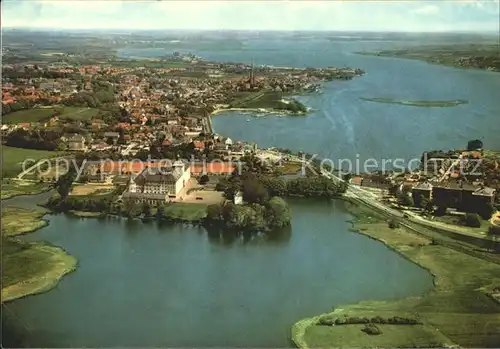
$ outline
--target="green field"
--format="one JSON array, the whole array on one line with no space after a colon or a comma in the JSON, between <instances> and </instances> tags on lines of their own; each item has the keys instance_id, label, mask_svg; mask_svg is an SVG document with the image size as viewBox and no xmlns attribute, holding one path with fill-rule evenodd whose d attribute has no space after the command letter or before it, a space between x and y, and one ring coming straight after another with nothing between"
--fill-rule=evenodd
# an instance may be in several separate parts
<instances>
[{"instance_id":1,"label":"green field","mask_svg":"<svg viewBox=\"0 0 500 349\"><path fill-rule=\"evenodd\" d=\"M330 327L328 326L314 326L309 329L307 336L315 338L315 347L322 348L332 347L347 348L368 348L411 347L415 348L443 346L443 343L447 343L448 339L430 326L426 325L393 325L386 324L382 325L377 325L383 334L377 335L368 335L361 331L365 325L346 325ZM332 336L338 338L338 345L332 342Z\"/></svg>"},{"instance_id":2,"label":"green field","mask_svg":"<svg viewBox=\"0 0 500 349\"><path fill-rule=\"evenodd\" d=\"M64 155L64 152L60 152L17 148L5 146L1 146L2 158L2 177L13 177L19 174L22 170L22 165L24 160L29 159L38 160L46 158L52 158ZM33 161L26 166L34 165Z\"/></svg>"},{"instance_id":3,"label":"green field","mask_svg":"<svg viewBox=\"0 0 500 349\"><path fill-rule=\"evenodd\" d=\"M61 277L75 269L77 262L75 258L69 255L62 249L40 242L33 242L29 243L11 239L2 238L2 302L13 300L22 297L47 291L54 287Z\"/></svg>"},{"instance_id":4,"label":"green field","mask_svg":"<svg viewBox=\"0 0 500 349\"><path fill-rule=\"evenodd\" d=\"M101 112L99 109L95 108L70 107L69 107L64 107L59 117L61 119L77 121L85 121L90 120L94 118Z\"/></svg>"},{"instance_id":5,"label":"green field","mask_svg":"<svg viewBox=\"0 0 500 349\"><path fill-rule=\"evenodd\" d=\"M10 124L26 122L39 122L44 121L49 119L53 116L57 114L58 108L36 108L30 109L17 111L3 116L3 123Z\"/></svg>"},{"instance_id":6,"label":"green field","mask_svg":"<svg viewBox=\"0 0 500 349\"><path fill-rule=\"evenodd\" d=\"M34 231L49 224L41 218L49 211L40 208L35 210L13 207L6 207L2 209L2 233L4 237L18 235Z\"/></svg>"},{"instance_id":7,"label":"green field","mask_svg":"<svg viewBox=\"0 0 500 349\"><path fill-rule=\"evenodd\" d=\"M176 219L188 221L194 221L202 219L206 217L206 213L207 205L205 204L178 203L173 203L165 206L165 214L166 218L172 219Z\"/></svg>"},{"instance_id":8,"label":"green field","mask_svg":"<svg viewBox=\"0 0 500 349\"><path fill-rule=\"evenodd\" d=\"M1 267L2 293L2 302L46 291L54 287L62 276L76 268L76 259L61 249L41 242L26 242L15 239L13 236L33 231L48 225L42 217L49 212L43 209L36 210L12 207L5 207L2 211L2 235L1 239L2 261Z\"/></svg>"},{"instance_id":9,"label":"green field","mask_svg":"<svg viewBox=\"0 0 500 349\"><path fill-rule=\"evenodd\" d=\"M464 100L441 101L421 100L413 100L415 101L407 100L400 100L392 98L368 98L362 97L359 99L366 101L382 103L393 104L397 104L406 106L421 107L452 107L457 106L463 104L467 104L468 102Z\"/></svg>"},{"instance_id":10,"label":"green field","mask_svg":"<svg viewBox=\"0 0 500 349\"><path fill-rule=\"evenodd\" d=\"M395 315L403 317L409 315L423 323L423 327L411 326L393 329L381 325L382 334L377 336L366 335L353 325L339 326L321 326L317 323L320 316L299 321L292 329L293 341L301 347L364 347L368 346L391 347L429 347L438 344L445 346L453 343L463 347L496 347L500 341L500 304L493 296L494 290L500 288L500 265L477 258L440 245L433 244L429 239L409 232L403 229L390 229L385 219L378 217L375 212L364 208L356 213L357 219L354 225L358 232L380 241L412 261L429 270L434 276L434 289L420 297L409 298L393 301L366 301L352 305L335 305L335 310L322 316L378 316L385 317ZM367 345L368 341L375 344Z\"/></svg>"},{"instance_id":11,"label":"green field","mask_svg":"<svg viewBox=\"0 0 500 349\"><path fill-rule=\"evenodd\" d=\"M21 195L32 195L40 193L49 190L49 185L44 183L40 183L20 180L3 179L1 183L1 194L0 198L3 200L16 196Z\"/></svg>"},{"instance_id":12,"label":"green field","mask_svg":"<svg viewBox=\"0 0 500 349\"><path fill-rule=\"evenodd\" d=\"M9 124L28 122L30 123L37 122L43 122L48 120L53 116L57 115L60 119L71 120L90 120L99 114L100 110L95 108L75 107L61 107L44 108L36 108L18 111L3 116L3 122Z\"/></svg>"}]
</instances>

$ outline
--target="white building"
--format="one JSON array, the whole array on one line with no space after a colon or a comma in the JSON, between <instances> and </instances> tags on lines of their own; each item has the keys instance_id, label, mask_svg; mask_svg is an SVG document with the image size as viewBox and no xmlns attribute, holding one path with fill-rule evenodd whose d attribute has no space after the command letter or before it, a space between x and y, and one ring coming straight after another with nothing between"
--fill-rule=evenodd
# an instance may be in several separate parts
<instances>
[{"instance_id":1,"label":"white building","mask_svg":"<svg viewBox=\"0 0 500 349\"><path fill-rule=\"evenodd\" d=\"M132 199L139 202L147 202L152 205L156 205L162 202L170 201L172 199L176 199L187 184L191 176L190 167L185 165L182 161L176 161L172 166L160 168L153 167L144 169L141 173L134 177L130 178L129 186L127 191L123 197L127 199Z\"/></svg>"},{"instance_id":2,"label":"white building","mask_svg":"<svg viewBox=\"0 0 500 349\"><path fill-rule=\"evenodd\" d=\"M243 196L241 192L239 191L235 194L234 199L234 203L235 205L239 205L243 204Z\"/></svg>"}]
</instances>

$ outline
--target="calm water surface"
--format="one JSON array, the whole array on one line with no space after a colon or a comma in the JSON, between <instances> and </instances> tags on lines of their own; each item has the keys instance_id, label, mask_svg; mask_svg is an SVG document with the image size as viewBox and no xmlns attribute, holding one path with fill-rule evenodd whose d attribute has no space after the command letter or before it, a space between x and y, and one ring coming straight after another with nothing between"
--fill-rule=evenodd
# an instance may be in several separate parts
<instances>
[{"instance_id":1,"label":"calm water surface","mask_svg":"<svg viewBox=\"0 0 500 349\"><path fill-rule=\"evenodd\" d=\"M292 228L267 239L232 239L209 234L202 228L177 225L158 227L156 223L146 224L114 218L99 220L70 218L63 215L49 216L50 226L28 236L29 240L45 240L64 248L79 260L78 270L64 278L57 288L47 293L14 301L3 314L8 331L6 339L23 346L42 347L120 346L133 347L196 347L219 346L252 347L289 347L290 327L297 319L327 311L334 305L355 302L366 299L392 299L421 294L432 287L432 278L427 272L387 249L383 244L348 231L350 215L346 212L343 202L293 201L291 205L293 213Z\"/></svg>"},{"instance_id":2,"label":"calm water surface","mask_svg":"<svg viewBox=\"0 0 500 349\"><path fill-rule=\"evenodd\" d=\"M500 149L500 97L500 74L486 71L459 69L429 64L423 61L359 55L354 52L380 50L418 44L418 41L333 41L312 37L305 40L257 39L242 41L242 46L235 48L228 47L199 50L195 47L187 49L124 49L119 52L123 57L160 57L177 50L193 52L208 60L241 62L281 66L308 67L349 66L363 69L367 74L350 81L337 81L326 83L324 93L299 97L306 105L318 110L302 118L268 116L246 122L249 116L238 113L221 114L213 118L214 127L219 133L238 139L258 142L262 147L273 146L283 147L317 154L321 157L329 157L336 162L341 158L362 161L369 158L378 160L402 158L407 162L413 158L419 159L423 150L463 148L469 139L482 138L486 148ZM467 100L468 104L447 108L424 108L362 101L359 97L382 97L403 100Z\"/></svg>"}]
</instances>

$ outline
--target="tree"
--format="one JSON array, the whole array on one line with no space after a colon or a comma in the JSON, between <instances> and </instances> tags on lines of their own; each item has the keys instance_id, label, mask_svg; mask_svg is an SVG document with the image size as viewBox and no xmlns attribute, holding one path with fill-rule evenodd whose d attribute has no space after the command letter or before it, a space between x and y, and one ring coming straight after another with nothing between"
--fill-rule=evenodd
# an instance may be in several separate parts
<instances>
[{"instance_id":1,"label":"tree","mask_svg":"<svg viewBox=\"0 0 500 349\"><path fill-rule=\"evenodd\" d=\"M263 178L263 183L266 188L271 196L277 196L282 197L287 195L287 186L286 181L280 178L267 177L269 178Z\"/></svg>"},{"instance_id":2,"label":"tree","mask_svg":"<svg viewBox=\"0 0 500 349\"><path fill-rule=\"evenodd\" d=\"M474 140L470 140L467 145L467 150L470 151L480 149L484 148L483 147L483 142L480 140L476 139Z\"/></svg>"},{"instance_id":3,"label":"tree","mask_svg":"<svg viewBox=\"0 0 500 349\"><path fill-rule=\"evenodd\" d=\"M161 220L165 218L165 206L164 204L160 204L157 208L156 214L156 218L157 220Z\"/></svg>"},{"instance_id":4,"label":"tree","mask_svg":"<svg viewBox=\"0 0 500 349\"><path fill-rule=\"evenodd\" d=\"M246 173L258 174L266 171L266 167L265 165L260 159L253 155L248 155L241 157L240 161L244 162L243 171L241 172Z\"/></svg>"},{"instance_id":5,"label":"tree","mask_svg":"<svg viewBox=\"0 0 500 349\"><path fill-rule=\"evenodd\" d=\"M473 227L480 227L481 225L481 220L480 216L476 213L468 213L463 217L463 221L466 226Z\"/></svg>"},{"instance_id":6,"label":"tree","mask_svg":"<svg viewBox=\"0 0 500 349\"><path fill-rule=\"evenodd\" d=\"M247 179L242 183L243 200L249 203L255 203L262 204L266 203L269 197L268 191L260 181L256 179Z\"/></svg>"},{"instance_id":7,"label":"tree","mask_svg":"<svg viewBox=\"0 0 500 349\"><path fill-rule=\"evenodd\" d=\"M144 202L142 205L141 211L144 216L146 217L150 217L151 215L151 207L148 202Z\"/></svg>"},{"instance_id":8,"label":"tree","mask_svg":"<svg viewBox=\"0 0 500 349\"><path fill-rule=\"evenodd\" d=\"M231 178L221 178L217 184L215 189L217 190L215 191L220 191L224 192L224 194L225 198L229 200L233 200L236 193L236 192L240 190L240 182L238 178L234 176L229 177Z\"/></svg>"},{"instance_id":9,"label":"tree","mask_svg":"<svg viewBox=\"0 0 500 349\"><path fill-rule=\"evenodd\" d=\"M399 202L401 205L411 207L409 206L414 206L414 202L413 198L408 195L407 193L403 192L402 192L399 197Z\"/></svg>"},{"instance_id":10,"label":"tree","mask_svg":"<svg viewBox=\"0 0 500 349\"><path fill-rule=\"evenodd\" d=\"M365 327L360 331L362 331L369 335L378 335L382 334L382 332L378 326L374 324L368 323L370 324L365 324Z\"/></svg>"},{"instance_id":11,"label":"tree","mask_svg":"<svg viewBox=\"0 0 500 349\"><path fill-rule=\"evenodd\" d=\"M209 182L209 178L208 175L205 174L201 176L198 182L200 183L198 184L204 185Z\"/></svg>"},{"instance_id":12,"label":"tree","mask_svg":"<svg viewBox=\"0 0 500 349\"><path fill-rule=\"evenodd\" d=\"M134 217L138 215L138 206L136 202L132 200L126 200L124 203L124 207L123 207L125 215L130 218Z\"/></svg>"},{"instance_id":13,"label":"tree","mask_svg":"<svg viewBox=\"0 0 500 349\"><path fill-rule=\"evenodd\" d=\"M274 197L269 200L267 205L266 216L266 220L268 228L272 230L282 228L290 224L291 219L291 215L289 207L287 203L282 199L278 197Z\"/></svg>"},{"instance_id":14,"label":"tree","mask_svg":"<svg viewBox=\"0 0 500 349\"><path fill-rule=\"evenodd\" d=\"M223 206L220 204L212 204L207 207L207 218L209 221L216 222L223 220L223 216L224 212Z\"/></svg>"},{"instance_id":15,"label":"tree","mask_svg":"<svg viewBox=\"0 0 500 349\"><path fill-rule=\"evenodd\" d=\"M390 229L397 229L401 226L400 225L399 221L395 219L391 219L388 224Z\"/></svg>"},{"instance_id":16,"label":"tree","mask_svg":"<svg viewBox=\"0 0 500 349\"><path fill-rule=\"evenodd\" d=\"M68 196L72 189L72 184L76 176L76 172L75 174L74 169L71 165L68 171L68 172L63 175L61 175L58 179L55 184L56 189L59 194L61 198L61 200L65 200Z\"/></svg>"}]
</instances>

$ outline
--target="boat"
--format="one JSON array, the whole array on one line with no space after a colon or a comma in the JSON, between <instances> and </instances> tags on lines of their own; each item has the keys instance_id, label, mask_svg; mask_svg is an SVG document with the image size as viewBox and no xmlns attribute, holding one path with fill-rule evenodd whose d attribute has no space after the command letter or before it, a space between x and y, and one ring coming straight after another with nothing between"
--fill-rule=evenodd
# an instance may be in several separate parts
<instances>
[{"instance_id":1,"label":"boat","mask_svg":"<svg viewBox=\"0 0 500 349\"><path fill-rule=\"evenodd\" d=\"M250 119L246 119L246 122L250 122Z\"/></svg>"}]
</instances>

